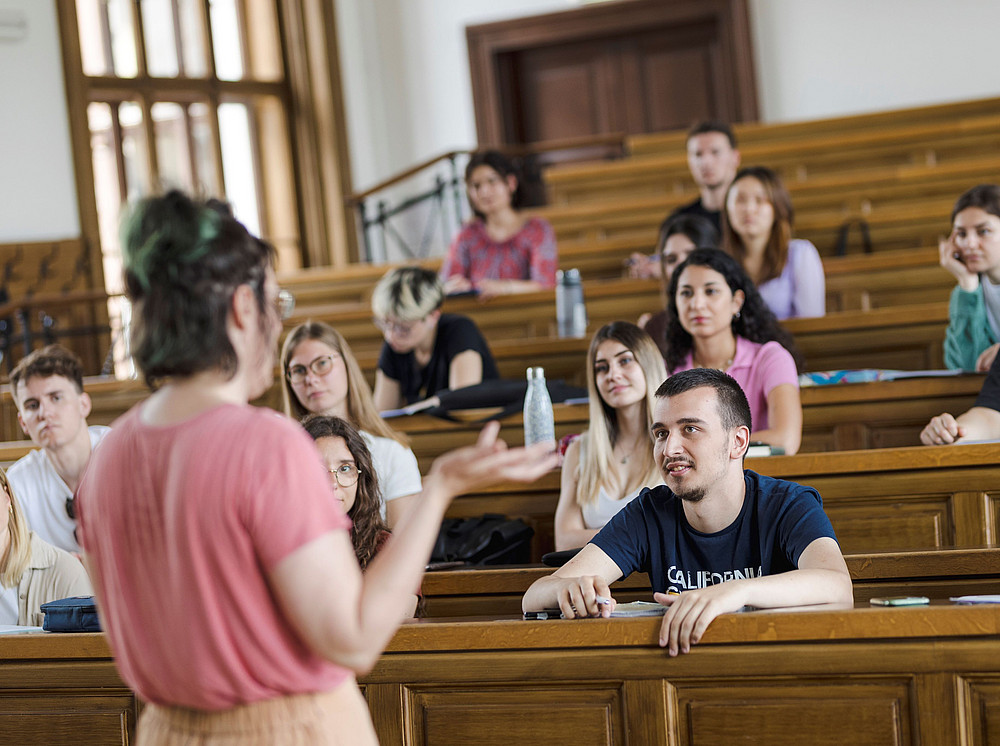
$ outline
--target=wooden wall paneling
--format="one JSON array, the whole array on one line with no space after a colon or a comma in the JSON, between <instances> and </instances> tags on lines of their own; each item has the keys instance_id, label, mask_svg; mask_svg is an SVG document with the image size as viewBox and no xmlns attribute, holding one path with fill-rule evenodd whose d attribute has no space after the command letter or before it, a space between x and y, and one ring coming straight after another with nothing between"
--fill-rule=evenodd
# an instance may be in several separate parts
<instances>
[{"instance_id":1,"label":"wooden wall paneling","mask_svg":"<svg viewBox=\"0 0 1000 746\"><path fill-rule=\"evenodd\" d=\"M1000 742L1000 677L994 676L971 675L962 678L959 684L959 689L961 726L965 741L973 746L986 746Z\"/></svg>"},{"instance_id":2,"label":"wooden wall paneling","mask_svg":"<svg viewBox=\"0 0 1000 746\"><path fill-rule=\"evenodd\" d=\"M743 0L720 0L664 2L657 0L622 0L562 12L467 27L467 37L478 138L481 146L520 143L575 134L601 134L614 131L647 132L652 128L687 126L692 118L714 117L734 121L754 120L757 116L756 91L746 5Z\"/></svg>"}]
</instances>

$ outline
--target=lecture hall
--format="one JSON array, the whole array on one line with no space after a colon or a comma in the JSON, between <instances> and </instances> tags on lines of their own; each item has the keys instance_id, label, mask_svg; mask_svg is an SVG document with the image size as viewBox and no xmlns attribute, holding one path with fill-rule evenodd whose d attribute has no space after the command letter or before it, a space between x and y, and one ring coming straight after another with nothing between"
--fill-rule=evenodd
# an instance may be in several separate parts
<instances>
[{"instance_id":1,"label":"lecture hall","mask_svg":"<svg viewBox=\"0 0 1000 746\"><path fill-rule=\"evenodd\" d=\"M510 744L1000 744L1000 186L1000 69L992 58L1000 5L979 0L461 0L0 0L0 135L5 143L0 192L0 742L14 744Z\"/></svg>"}]
</instances>

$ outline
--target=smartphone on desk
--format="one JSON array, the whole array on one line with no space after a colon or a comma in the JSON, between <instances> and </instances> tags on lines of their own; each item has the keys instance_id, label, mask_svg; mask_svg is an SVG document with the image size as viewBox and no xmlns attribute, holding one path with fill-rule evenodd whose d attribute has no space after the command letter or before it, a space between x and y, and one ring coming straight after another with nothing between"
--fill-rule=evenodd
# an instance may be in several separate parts
<instances>
[{"instance_id":1,"label":"smartphone on desk","mask_svg":"<svg viewBox=\"0 0 1000 746\"><path fill-rule=\"evenodd\" d=\"M870 604L874 606L908 606L925 605L929 604L929 598L924 596L899 596L895 597L878 597L870 599Z\"/></svg>"}]
</instances>

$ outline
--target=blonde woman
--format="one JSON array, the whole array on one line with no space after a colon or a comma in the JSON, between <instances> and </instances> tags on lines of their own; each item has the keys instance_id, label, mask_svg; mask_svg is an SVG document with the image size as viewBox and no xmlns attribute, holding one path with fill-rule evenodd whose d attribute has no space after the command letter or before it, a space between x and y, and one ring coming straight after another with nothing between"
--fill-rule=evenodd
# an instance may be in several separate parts
<instances>
[{"instance_id":1,"label":"blonde woman","mask_svg":"<svg viewBox=\"0 0 1000 746\"><path fill-rule=\"evenodd\" d=\"M4 471L0 468L0 625L41 626L44 617L39 607L46 602L74 596L91 596L93 592L88 576L81 562L70 554L47 543L28 529L27 523Z\"/></svg>"},{"instance_id":2,"label":"blonde woman","mask_svg":"<svg viewBox=\"0 0 1000 746\"><path fill-rule=\"evenodd\" d=\"M421 479L417 461L405 438L387 425L376 410L371 391L347 342L332 326L319 322L308 321L293 329L286 338L281 353L283 399L286 414L298 421L311 414L340 417L358 429L370 450L384 500L381 513L391 528L395 527L410 504L410 498L421 491Z\"/></svg>"},{"instance_id":3,"label":"blonde woman","mask_svg":"<svg viewBox=\"0 0 1000 746\"><path fill-rule=\"evenodd\" d=\"M591 341L587 359L587 377L589 396L589 429L568 447L563 467L560 495L555 517L555 541L557 551L583 546L620 510L645 487L661 484L663 479L653 460L650 433L655 389L667 378L664 362L656 345L646 332L630 322L617 321L600 328Z\"/></svg>"}]
</instances>

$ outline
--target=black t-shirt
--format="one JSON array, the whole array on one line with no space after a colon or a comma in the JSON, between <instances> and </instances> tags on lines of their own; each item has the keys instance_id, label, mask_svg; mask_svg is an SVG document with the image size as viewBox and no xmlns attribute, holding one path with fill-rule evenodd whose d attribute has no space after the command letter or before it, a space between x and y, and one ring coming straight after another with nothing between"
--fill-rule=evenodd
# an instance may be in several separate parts
<instances>
[{"instance_id":1,"label":"black t-shirt","mask_svg":"<svg viewBox=\"0 0 1000 746\"><path fill-rule=\"evenodd\" d=\"M403 354L395 353L387 343L383 343L377 367L388 377L398 382L402 396L407 404L419 401L434 395L441 390L449 388L449 378L450 364L455 357L466 350L475 350L482 358L483 381L499 379L499 373L494 359L485 340L475 323L469 318L454 314L442 314L438 322L434 347L427 367L419 368L413 352Z\"/></svg>"},{"instance_id":2,"label":"black t-shirt","mask_svg":"<svg viewBox=\"0 0 1000 746\"><path fill-rule=\"evenodd\" d=\"M708 219L715 227L721 236L721 211L712 211L708 210L703 206L701 198L695 201L686 205L680 207L670 214L670 217L683 214L688 215L696 215Z\"/></svg>"},{"instance_id":3,"label":"black t-shirt","mask_svg":"<svg viewBox=\"0 0 1000 746\"><path fill-rule=\"evenodd\" d=\"M979 394L975 402L975 406L989 408L1000 412L1000 355L997 355L989 371Z\"/></svg>"}]
</instances>

